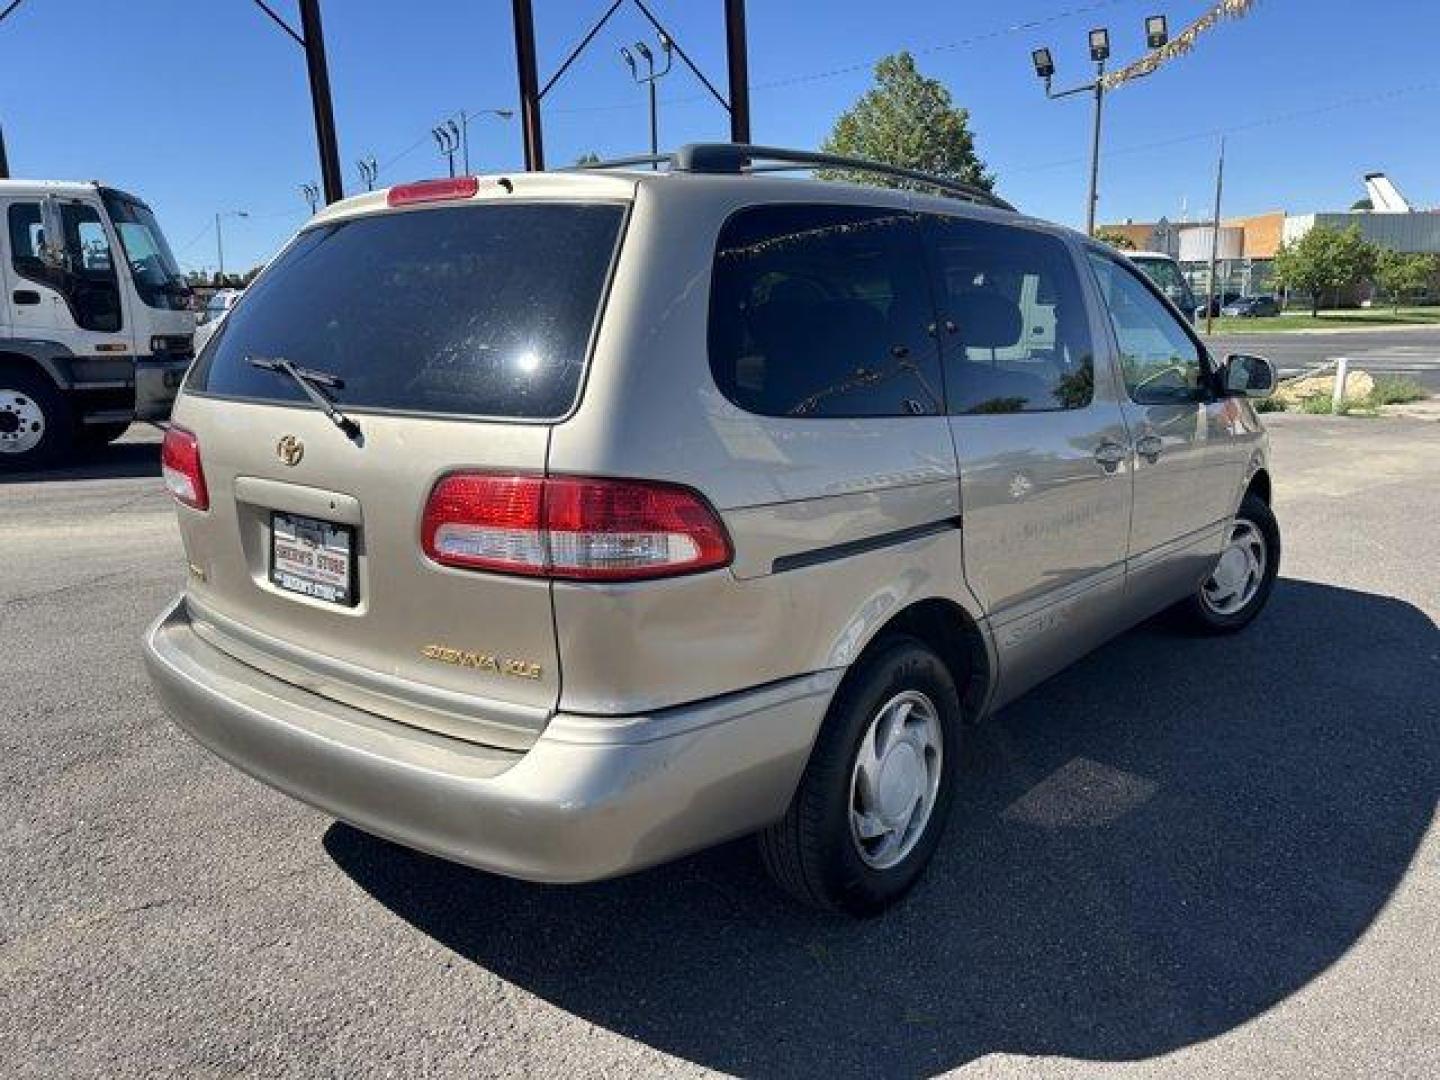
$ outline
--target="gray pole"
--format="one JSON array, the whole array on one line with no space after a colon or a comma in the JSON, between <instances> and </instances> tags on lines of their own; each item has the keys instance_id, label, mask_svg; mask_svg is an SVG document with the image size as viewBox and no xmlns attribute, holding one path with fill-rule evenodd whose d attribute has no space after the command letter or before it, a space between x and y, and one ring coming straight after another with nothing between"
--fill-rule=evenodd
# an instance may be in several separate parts
<instances>
[{"instance_id":1,"label":"gray pole","mask_svg":"<svg viewBox=\"0 0 1440 1080\"><path fill-rule=\"evenodd\" d=\"M463 109L460 113L460 123L463 165L463 174L467 176L471 175L471 170L468 149L468 124L470 117Z\"/></svg>"},{"instance_id":2,"label":"gray pole","mask_svg":"<svg viewBox=\"0 0 1440 1080\"><path fill-rule=\"evenodd\" d=\"M1216 293L1216 274L1218 250L1218 236L1220 225L1220 213L1223 182L1224 156L1224 139L1222 135L1220 143L1212 227L1212 240L1209 264L1209 289L1206 310L1206 334L1209 335L1213 329L1214 312Z\"/></svg>"},{"instance_id":3,"label":"gray pole","mask_svg":"<svg viewBox=\"0 0 1440 1080\"><path fill-rule=\"evenodd\" d=\"M1103 60L1097 64L1097 75L1094 85L1094 96L1095 100L1092 139L1089 196L1087 208L1087 235L1095 236L1095 223L1098 199L1098 175L1104 90L1103 81L1105 66Z\"/></svg>"},{"instance_id":4,"label":"gray pole","mask_svg":"<svg viewBox=\"0 0 1440 1080\"><path fill-rule=\"evenodd\" d=\"M652 73L648 83L650 118L650 145L652 158L658 154L658 129L656 81L653 72L653 64L651 64ZM658 170L658 162L652 161L651 166L652 170Z\"/></svg>"},{"instance_id":5,"label":"gray pole","mask_svg":"<svg viewBox=\"0 0 1440 1080\"><path fill-rule=\"evenodd\" d=\"M219 269L218 271L223 286L224 280L223 246L221 220L221 215L217 212L215 216L215 220L217 248L217 260Z\"/></svg>"}]
</instances>

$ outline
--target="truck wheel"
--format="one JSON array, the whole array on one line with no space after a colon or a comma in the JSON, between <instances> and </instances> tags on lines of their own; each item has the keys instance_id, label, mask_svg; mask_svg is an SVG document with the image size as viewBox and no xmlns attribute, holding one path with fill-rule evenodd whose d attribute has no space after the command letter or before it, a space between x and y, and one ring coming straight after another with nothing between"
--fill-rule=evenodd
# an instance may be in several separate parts
<instances>
[{"instance_id":1,"label":"truck wheel","mask_svg":"<svg viewBox=\"0 0 1440 1080\"><path fill-rule=\"evenodd\" d=\"M888 639L846 676L826 715L810 761L784 818L759 835L762 860L776 883L807 906L857 915L874 915L900 899L917 882L939 842L953 793L960 749L961 710L955 683L944 662L922 642L908 636Z\"/></svg>"},{"instance_id":2,"label":"truck wheel","mask_svg":"<svg viewBox=\"0 0 1440 1080\"><path fill-rule=\"evenodd\" d=\"M107 423L78 425L77 445L87 448L99 448L112 443L124 435L131 425L129 421Z\"/></svg>"},{"instance_id":3,"label":"truck wheel","mask_svg":"<svg viewBox=\"0 0 1440 1080\"><path fill-rule=\"evenodd\" d=\"M1178 606L1177 612L1191 629L1208 634L1234 633L1248 625L1266 605L1278 573L1281 551L1281 540L1277 521L1269 506L1257 496L1250 494L1245 497L1232 523L1227 543L1211 573L1196 591Z\"/></svg>"},{"instance_id":4,"label":"truck wheel","mask_svg":"<svg viewBox=\"0 0 1440 1080\"><path fill-rule=\"evenodd\" d=\"M0 468L31 468L52 464L62 459L71 449L74 426L73 414L68 401L59 389L43 374L22 370L0 369Z\"/></svg>"}]
</instances>

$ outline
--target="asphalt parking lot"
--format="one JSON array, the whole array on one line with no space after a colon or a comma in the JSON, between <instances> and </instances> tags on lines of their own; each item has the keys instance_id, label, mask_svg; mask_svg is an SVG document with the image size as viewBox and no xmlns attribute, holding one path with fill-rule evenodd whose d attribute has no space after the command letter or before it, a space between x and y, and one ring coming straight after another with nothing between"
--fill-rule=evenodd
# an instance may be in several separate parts
<instances>
[{"instance_id":1,"label":"asphalt parking lot","mask_svg":"<svg viewBox=\"0 0 1440 1080\"><path fill-rule=\"evenodd\" d=\"M973 737L964 790L929 879L898 910L868 923L821 917L791 906L770 888L744 842L614 883L551 889L498 879L400 849L328 820L221 765L165 721L144 677L138 644L143 629L182 583L180 546L157 477L157 439L142 429L97 458L50 477L0 477L0 1057L6 1076L525 1076L735 1073L748 1075L913 1076L960 1070L980 1076L1440 1076L1440 630L1440 423L1290 416L1273 418L1277 510L1287 541L1281 580L1267 613L1243 636L1197 640L1151 624L1125 635L1003 712Z\"/></svg>"}]
</instances>

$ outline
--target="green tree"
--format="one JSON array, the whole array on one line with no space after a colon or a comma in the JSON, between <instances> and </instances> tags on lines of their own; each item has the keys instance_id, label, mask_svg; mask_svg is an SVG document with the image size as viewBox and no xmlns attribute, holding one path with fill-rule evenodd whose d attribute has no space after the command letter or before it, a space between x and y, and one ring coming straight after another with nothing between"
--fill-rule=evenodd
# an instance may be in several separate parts
<instances>
[{"instance_id":1,"label":"green tree","mask_svg":"<svg viewBox=\"0 0 1440 1080\"><path fill-rule=\"evenodd\" d=\"M1094 238L1099 241L1119 250L1126 251L1137 250L1136 244L1125 235L1117 230L1101 228L1095 234Z\"/></svg>"},{"instance_id":2,"label":"green tree","mask_svg":"<svg viewBox=\"0 0 1440 1080\"><path fill-rule=\"evenodd\" d=\"M1432 255L1416 253L1403 253L1386 249L1378 252L1374 270L1375 283L1397 311L1404 298L1425 288L1440 269L1440 259Z\"/></svg>"},{"instance_id":3,"label":"green tree","mask_svg":"<svg viewBox=\"0 0 1440 1080\"><path fill-rule=\"evenodd\" d=\"M839 117L821 150L833 154L865 158L925 172L992 190L995 180L976 152L968 110L956 106L948 89L940 81L920 75L910 52L901 52L881 59L875 66L875 86ZM823 170L821 176L893 187L910 186L907 181L841 170Z\"/></svg>"},{"instance_id":4,"label":"green tree","mask_svg":"<svg viewBox=\"0 0 1440 1080\"><path fill-rule=\"evenodd\" d=\"M575 159L575 165L582 166L599 163L602 159L597 153L592 150L581 155Z\"/></svg>"},{"instance_id":5,"label":"green tree","mask_svg":"<svg viewBox=\"0 0 1440 1080\"><path fill-rule=\"evenodd\" d=\"M1312 316L1318 316L1322 295L1326 289L1340 290L1354 285L1374 274L1378 250L1361 236L1358 225L1341 231L1316 224L1296 242L1281 245L1276 254L1274 264L1275 279L1283 285L1310 295Z\"/></svg>"}]
</instances>

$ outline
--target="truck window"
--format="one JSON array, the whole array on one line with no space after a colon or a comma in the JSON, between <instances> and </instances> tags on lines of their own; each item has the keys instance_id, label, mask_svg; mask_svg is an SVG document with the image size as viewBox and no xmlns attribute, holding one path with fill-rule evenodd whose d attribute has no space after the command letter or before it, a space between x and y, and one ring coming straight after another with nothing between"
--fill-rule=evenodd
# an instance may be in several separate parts
<instances>
[{"instance_id":1,"label":"truck window","mask_svg":"<svg viewBox=\"0 0 1440 1080\"><path fill-rule=\"evenodd\" d=\"M81 329L107 333L120 331L122 323L118 284L109 241L98 211L85 203L65 201L59 204L63 235L57 240L64 260L61 266L48 265L42 257L42 248L50 239L44 235L40 202L12 202L7 215L13 269L18 276L51 288L63 298L77 327Z\"/></svg>"},{"instance_id":2,"label":"truck window","mask_svg":"<svg viewBox=\"0 0 1440 1080\"><path fill-rule=\"evenodd\" d=\"M719 389L739 407L760 415L816 418L940 414L943 404L937 348L926 330L934 317L920 256L918 234L913 216L901 210L828 205L776 204L737 211L723 226L717 244L710 301L709 349L712 372Z\"/></svg>"},{"instance_id":3,"label":"truck window","mask_svg":"<svg viewBox=\"0 0 1440 1080\"><path fill-rule=\"evenodd\" d=\"M102 188L100 193L117 234L137 292L146 306L164 310L185 310L190 306L191 291L151 210L137 199L111 189Z\"/></svg>"}]
</instances>

